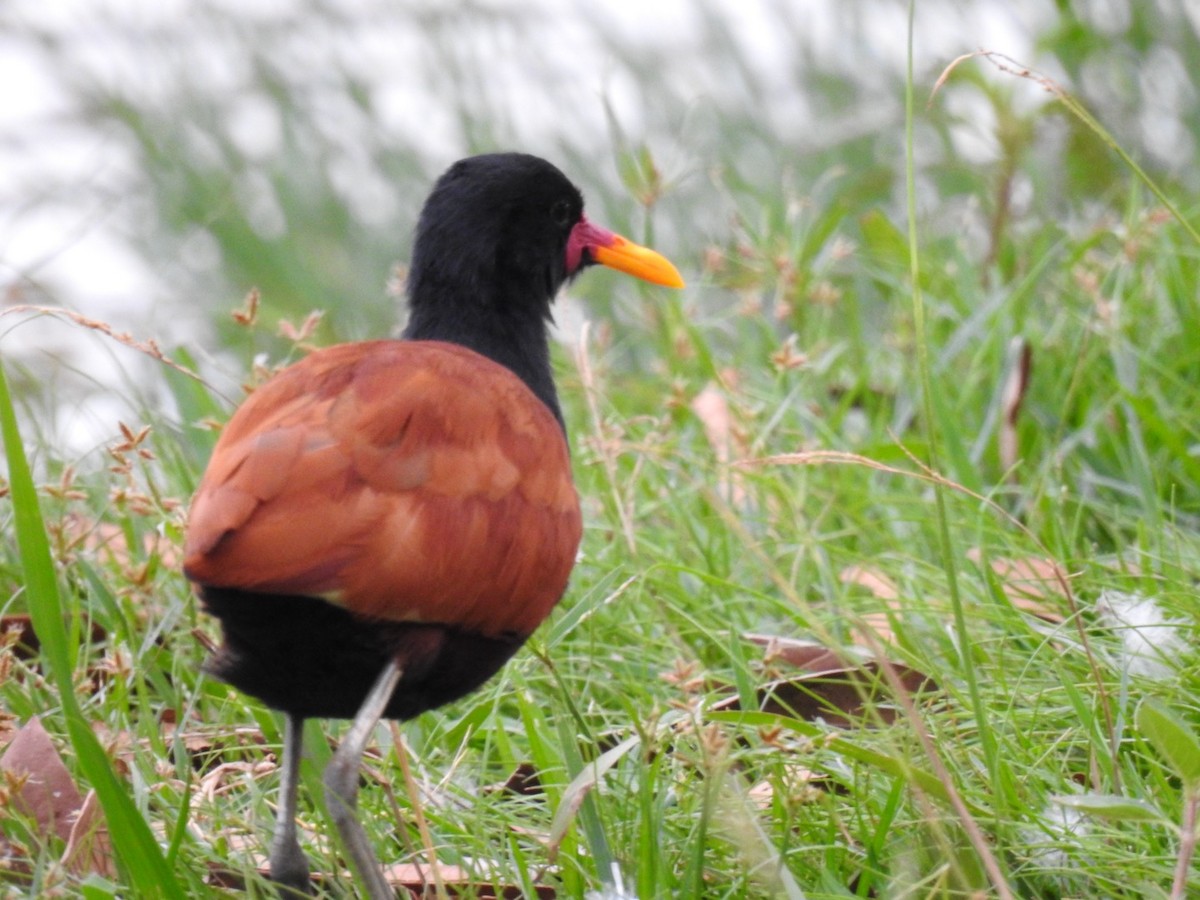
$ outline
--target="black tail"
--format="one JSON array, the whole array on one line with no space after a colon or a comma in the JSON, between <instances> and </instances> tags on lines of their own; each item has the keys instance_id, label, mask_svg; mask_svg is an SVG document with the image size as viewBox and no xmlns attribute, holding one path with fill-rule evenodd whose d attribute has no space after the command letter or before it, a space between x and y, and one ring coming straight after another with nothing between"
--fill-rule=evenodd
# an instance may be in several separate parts
<instances>
[{"instance_id":1,"label":"black tail","mask_svg":"<svg viewBox=\"0 0 1200 900\"><path fill-rule=\"evenodd\" d=\"M261 594L206 586L200 590L204 607L222 622L225 642L203 667L208 673L262 700L268 706L302 717L353 718L388 658L397 657L405 671L385 713L386 718L407 719L461 697L485 683L524 644L525 636L488 637L441 624L407 623L362 618L317 597Z\"/></svg>"}]
</instances>

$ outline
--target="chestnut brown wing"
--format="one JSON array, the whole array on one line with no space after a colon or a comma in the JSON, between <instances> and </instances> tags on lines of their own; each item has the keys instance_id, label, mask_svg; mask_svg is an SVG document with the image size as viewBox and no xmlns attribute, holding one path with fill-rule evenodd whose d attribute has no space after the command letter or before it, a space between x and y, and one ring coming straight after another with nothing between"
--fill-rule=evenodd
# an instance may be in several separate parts
<instances>
[{"instance_id":1,"label":"chestnut brown wing","mask_svg":"<svg viewBox=\"0 0 1200 900\"><path fill-rule=\"evenodd\" d=\"M445 343L381 341L342 345L316 352L255 391L226 426L191 507L185 544L185 572L196 583L263 593L317 595L359 614L391 620L447 623L485 634L530 634L563 594L581 536L581 519L565 439L553 415L512 372L471 351Z\"/></svg>"}]
</instances>

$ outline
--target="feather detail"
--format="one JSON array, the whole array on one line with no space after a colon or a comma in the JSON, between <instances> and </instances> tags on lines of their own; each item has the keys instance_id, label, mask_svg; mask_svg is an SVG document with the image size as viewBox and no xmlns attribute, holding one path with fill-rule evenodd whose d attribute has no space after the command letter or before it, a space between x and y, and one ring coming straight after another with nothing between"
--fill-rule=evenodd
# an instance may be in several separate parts
<instances>
[{"instance_id":1,"label":"feather detail","mask_svg":"<svg viewBox=\"0 0 1200 900\"><path fill-rule=\"evenodd\" d=\"M367 618L447 624L485 634L527 634L536 628L564 592L581 537L581 518L565 440L554 416L512 372L465 348L435 341L378 341L335 346L312 354L253 393L226 426L191 508L185 545L185 572L202 585L256 592L321 596Z\"/></svg>"}]
</instances>

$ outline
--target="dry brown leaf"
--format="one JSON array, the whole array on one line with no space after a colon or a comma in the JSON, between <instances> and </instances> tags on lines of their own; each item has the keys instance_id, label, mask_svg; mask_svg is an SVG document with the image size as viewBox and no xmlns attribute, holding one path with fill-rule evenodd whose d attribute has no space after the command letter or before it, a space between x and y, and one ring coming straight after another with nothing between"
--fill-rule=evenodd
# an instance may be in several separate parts
<instances>
[{"instance_id":1,"label":"dry brown leaf","mask_svg":"<svg viewBox=\"0 0 1200 900\"><path fill-rule=\"evenodd\" d=\"M843 569L838 576L843 583L862 587L879 599L885 601L886 611L865 613L858 618L858 622L872 633L875 639L883 643L895 643L896 636L891 623L891 618L886 610L900 611L900 590L894 581L887 575L881 571L864 566L852 565ZM870 647L872 642L863 635L856 635L856 641L861 645Z\"/></svg>"},{"instance_id":2,"label":"dry brown leaf","mask_svg":"<svg viewBox=\"0 0 1200 900\"><path fill-rule=\"evenodd\" d=\"M703 426L708 441L719 461L726 463L729 459L732 441L732 430L733 422L727 399L714 383L709 382L691 402L691 408Z\"/></svg>"},{"instance_id":3,"label":"dry brown leaf","mask_svg":"<svg viewBox=\"0 0 1200 900\"><path fill-rule=\"evenodd\" d=\"M868 711L883 724L891 724L899 714L887 702L880 666L874 662L836 672L777 680L766 685L760 690L760 710L807 720L820 719L833 726L848 727L869 724ZM934 685L930 678L917 670L902 666L893 666L905 689L911 693L931 689Z\"/></svg>"},{"instance_id":4,"label":"dry brown leaf","mask_svg":"<svg viewBox=\"0 0 1200 900\"><path fill-rule=\"evenodd\" d=\"M812 642L766 635L750 634L747 639L765 648L764 661L767 665L780 660L803 671L798 676L777 678L762 685L758 690L759 710L808 720L819 719L838 726L862 725L870 713L885 724L893 722L897 714L888 703L887 677L882 670L886 663L907 692L916 693L936 688L935 682L925 674L901 663L890 661L884 663L863 653L837 652ZM718 708L737 708L737 697L718 704Z\"/></svg>"},{"instance_id":5,"label":"dry brown leaf","mask_svg":"<svg viewBox=\"0 0 1200 900\"><path fill-rule=\"evenodd\" d=\"M816 675L843 671L846 667L845 657L839 655L830 649L815 642L761 634L746 634L746 639L764 648L764 664L770 666L778 661L782 661L795 668L804 669L808 674Z\"/></svg>"},{"instance_id":6,"label":"dry brown leaf","mask_svg":"<svg viewBox=\"0 0 1200 900\"><path fill-rule=\"evenodd\" d=\"M762 781L753 786L747 791L747 795L751 802L761 809L768 809L772 804L775 793L773 785L768 781Z\"/></svg>"},{"instance_id":7,"label":"dry brown leaf","mask_svg":"<svg viewBox=\"0 0 1200 900\"><path fill-rule=\"evenodd\" d=\"M844 568L838 576L843 583L855 585L865 588L878 598L889 601L899 600L900 592L894 581L881 571L863 566L855 565Z\"/></svg>"},{"instance_id":8,"label":"dry brown leaf","mask_svg":"<svg viewBox=\"0 0 1200 900\"><path fill-rule=\"evenodd\" d=\"M514 885L496 885L479 879L464 868L452 865L438 864L438 874L448 896L465 900L516 900L527 897L519 887ZM431 865L404 863L383 866L384 877L393 888L403 892L399 896L431 900L437 896ZM215 886L230 890L245 890L245 881L238 872L215 865L209 869L209 882ZM534 885L535 897L539 900L553 900L557 895L554 889L547 885ZM311 877L314 884L321 885L331 880L327 874L316 873ZM264 878L269 876L269 870L264 864L256 868ZM344 873L342 878L351 879L350 873Z\"/></svg>"},{"instance_id":9,"label":"dry brown leaf","mask_svg":"<svg viewBox=\"0 0 1200 900\"><path fill-rule=\"evenodd\" d=\"M503 793L514 794L518 796L540 796L544 792L536 769L532 763L522 761L505 781L483 787L482 792L487 793Z\"/></svg>"},{"instance_id":10,"label":"dry brown leaf","mask_svg":"<svg viewBox=\"0 0 1200 900\"><path fill-rule=\"evenodd\" d=\"M266 742L261 732L257 727L247 726L233 728L204 725L183 730L178 736L186 752L193 757L193 766L204 770L216 764L214 751L219 750L254 748L260 747ZM163 741L169 744L173 744L180 729L174 721L164 717L161 728Z\"/></svg>"},{"instance_id":11,"label":"dry brown leaf","mask_svg":"<svg viewBox=\"0 0 1200 900\"><path fill-rule=\"evenodd\" d=\"M210 803L217 797L239 787L245 779L257 780L271 775L278 767L274 761L263 759L255 761L242 761L221 763L210 770L201 778L197 788L196 797Z\"/></svg>"},{"instance_id":12,"label":"dry brown leaf","mask_svg":"<svg viewBox=\"0 0 1200 900\"><path fill-rule=\"evenodd\" d=\"M741 451L733 417L726 396L715 383L709 382L691 402L691 409L702 424L706 437L718 462L724 467L730 462L735 449ZM746 494L742 477L736 473L723 473L721 477L723 493L730 502L740 505L744 503Z\"/></svg>"},{"instance_id":13,"label":"dry brown leaf","mask_svg":"<svg viewBox=\"0 0 1200 900\"><path fill-rule=\"evenodd\" d=\"M519 887L479 882L478 877L458 866L440 864L438 870L441 881L450 896L486 900L498 900L525 897ZM415 898L435 897L433 874L429 865L406 864L396 864L384 867L385 877L393 887L407 889ZM545 900L554 900L556 893L552 887L544 885L535 885L536 896Z\"/></svg>"},{"instance_id":14,"label":"dry brown leaf","mask_svg":"<svg viewBox=\"0 0 1200 900\"><path fill-rule=\"evenodd\" d=\"M93 874L115 879L117 875L111 841L96 792L91 789L84 801L69 834L61 862L65 869L80 878Z\"/></svg>"},{"instance_id":15,"label":"dry brown leaf","mask_svg":"<svg viewBox=\"0 0 1200 900\"><path fill-rule=\"evenodd\" d=\"M1021 407L1027 392L1031 374L1032 352L1030 345L1018 335L1010 344L1008 373L1001 396L1001 420L998 431L998 448L1001 467L1011 473L1010 477L1015 478L1014 467L1018 458L1017 423Z\"/></svg>"},{"instance_id":16,"label":"dry brown leaf","mask_svg":"<svg viewBox=\"0 0 1200 900\"><path fill-rule=\"evenodd\" d=\"M1007 597L1016 608L1053 623L1062 623L1065 617L1058 609L1042 601L1061 600L1066 598L1063 586L1068 583L1068 575L1064 568L1053 560L1037 557L1010 558L1006 557L989 557L989 564L998 578ZM982 564L983 554L980 548L972 548L967 551L967 558L977 565Z\"/></svg>"},{"instance_id":17,"label":"dry brown leaf","mask_svg":"<svg viewBox=\"0 0 1200 900\"><path fill-rule=\"evenodd\" d=\"M83 803L83 798L38 717L34 715L12 738L0 759L0 770L6 781L13 806L36 821L42 833L54 833L64 840L68 840Z\"/></svg>"},{"instance_id":18,"label":"dry brown leaf","mask_svg":"<svg viewBox=\"0 0 1200 900\"><path fill-rule=\"evenodd\" d=\"M868 613L857 617L856 622L864 628L869 630L877 641L886 644L897 642L897 637L892 625L892 618L888 613L884 612ZM865 640L866 635L856 632L853 637L858 644L870 647L870 640Z\"/></svg>"}]
</instances>

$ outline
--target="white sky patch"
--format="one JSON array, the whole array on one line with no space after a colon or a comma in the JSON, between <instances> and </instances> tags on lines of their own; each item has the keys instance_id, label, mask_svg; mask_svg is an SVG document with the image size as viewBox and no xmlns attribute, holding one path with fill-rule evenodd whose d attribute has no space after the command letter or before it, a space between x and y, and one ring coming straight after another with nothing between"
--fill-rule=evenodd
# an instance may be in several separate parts
<instances>
[{"instance_id":1,"label":"white sky patch","mask_svg":"<svg viewBox=\"0 0 1200 900\"><path fill-rule=\"evenodd\" d=\"M1113 590L1103 590L1097 601L1096 608L1104 624L1120 636L1123 647L1122 665L1130 674L1159 679L1171 677L1176 671L1176 662L1187 646L1182 632L1183 623L1167 618L1156 601L1144 595Z\"/></svg>"},{"instance_id":2,"label":"white sky patch","mask_svg":"<svg viewBox=\"0 0 1200 900\"><path fill-rule=\"evenodd\" d=\"M288 151L289 120L264 83L272 78L288 86L297 105L314 114L323 146L328 144L329 178L358 222L386 229L402 209L415 211L424 195L397 193L387 169L375 167L378 148L410 147L427 161L431 179L452 159L497 140L551 158L577 178L594 149L594 179L616 183L606 105L634 147L646 139L667 177L702 181L725 110L751 108L765 141L748 144L740 161L747 171L772 164L779 153L809 153L882 130L900 133L906 21L903 7L818 0L806 3L653 0L637 3L564 4L548 0L485 0L462 8L434 1L397 5L391 0L330 0L311 18L301 0L8 0L0 22L0 83L14 87L0 96L0 286L10 302L54 302L165 345L212 346L212 306L182 301L181 280L219 269L220 251L210 235L185 236L171 252L146 252L146 225L159 215L134 142L119 123L88 112L88 98L117 96L136 109L167 109L188 152L223 165L223 135L254 171ZM982 46L1055 69L1035 41L1057 17L1052 5L1023 0L1007 4L929 0L917 11L916 66L921 95L949 60ZM1162 51L1142 74L1161 100L1142 116L1142 130L1160 155L1191 148L1170 116L1189 102L1186 61ZM967 161L986 165L997 156L992 116L970 97L952 105L954 149ZM286 225L277 185L253 174L237 184L260 235L279 236ZM840 73L853 88L840 103L806 90L813 68ZM69 325L46 325L65 361L90 374L86 334L69 354ZM31 328L0 349L33 366L48 355ZM1019 111L1047 101L1036 83L999 79ZM695 233L725 219L719 197L695 209ZM919 159L935 163L942 147L918 129ZM566 335L578 334L578 323L559 308ZM610 220L598 193L591 198L596 219ZM370 102L364 114L350 83ZM454 41L438 39L452 26Z\"/></svg>"}]
</instances>

